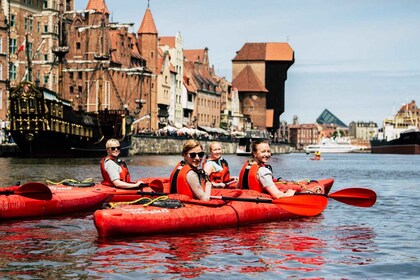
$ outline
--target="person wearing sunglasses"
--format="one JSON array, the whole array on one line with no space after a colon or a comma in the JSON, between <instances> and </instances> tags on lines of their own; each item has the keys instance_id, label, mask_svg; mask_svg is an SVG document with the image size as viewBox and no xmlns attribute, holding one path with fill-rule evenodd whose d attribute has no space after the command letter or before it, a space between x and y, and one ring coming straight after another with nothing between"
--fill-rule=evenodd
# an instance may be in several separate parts
<instances>
[{"instance_id":1,"label":"person wearing sunglasses","mask_svg":"<svg viewBox=\"0 0 420 280\"><path fill-rule=\"evenodd\" d=\"M251 143L251 148L252 154L250 159L245 163L240 172L238 186L241 189L249 189L264 193L268 193L275 199L288 196L293 196L295 192L294 190L290 189L285 192L278 189L274 182L273 177L272 169L268 162L271 157L271 152L269 144L266 140L257 140Z\"/></svg>"},{"instance_id":2,"label":"person wearing sunglasses","mask_svg":"<svg viewBox=\"0 0 420 280\"><path fill-rule=\"evenodd\" d=\"M138 189L144 182L140 180L136 182L131 182L131 180L127 165L123 160L118 157L121 149L120 142L116 139L111 138L106 142L106 146L107 156L101 159L100 165L103 179L102 184L108 186L124 189Z\"/></svg>"},{"instance_id":3,"label":"person wearing sunglasses","mask_svg":"<svg viewBox=\"0 0 420 280\"><path fill-rule=\"evenodd\" d=\"M235 187L238 179L238 177L230 177L229 167L227 162L222 156L222 148L221 143L217 141L210 142L209 149L210 155L204 159L203 164L203 168L205 172L208 176L211 182L213 187L218 188L224 188L228 187L231 188Z\"/></svg>"},{"instance_id":4,"label":"person wearing sunglasses","mask_svg":"<svg viewBox=\"0 0 420 280\"><path fill-rule=\"evenodd\" d=\"M212 185L202 169L198 169L201 167L201 162L205 154L202 146L196 139L190 139L184 143L182 151L183 160L179 163L177 165L172 172L170 178L170 193L176 193L183 194L195 199L206 201L210 200L210 194Z\"/></svg>"}]
</instances>

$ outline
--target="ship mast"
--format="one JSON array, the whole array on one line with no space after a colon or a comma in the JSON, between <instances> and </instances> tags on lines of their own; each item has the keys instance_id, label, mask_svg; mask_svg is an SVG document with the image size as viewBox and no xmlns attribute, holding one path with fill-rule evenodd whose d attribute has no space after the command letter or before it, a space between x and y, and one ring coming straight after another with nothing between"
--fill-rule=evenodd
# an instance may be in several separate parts
<instances>
[{"instance_id":1,"label":"ship mast","mask_svg":"<svg viewBox=\"0 0 420 280\"><path fill-rule=\"evenodd\" d=\"M103 92L103 79L104 65L103 61L108 61L110 57L109 57L108 53L106 53L104 49L105 47L104 36L105 38L105 20L104 15L101 19L101 27L100 25L101 30L100 45L99 53L95 53L94 55L94 59L98 61L99 61L99 72L98 85L97 106L97 110L98 112L101 108L102 101L101 99Z\"/></svg>"},{"instance_id":2,"label":"ship mast","mask_svg":"<svg viewBox=\"0 0 420 280\"><path fill-rule=\"evenodd\" d=\"M58 28L59 26L58 35L58 46L52 48L52 51L58 59L58 95L63 98L63 66L64 58L69 51L69 46L68 48L66 39L65 30L65 23L63 19L63 4L64 3L60 2L59 7L59 21Z\"/></svg>"}]
</instances>

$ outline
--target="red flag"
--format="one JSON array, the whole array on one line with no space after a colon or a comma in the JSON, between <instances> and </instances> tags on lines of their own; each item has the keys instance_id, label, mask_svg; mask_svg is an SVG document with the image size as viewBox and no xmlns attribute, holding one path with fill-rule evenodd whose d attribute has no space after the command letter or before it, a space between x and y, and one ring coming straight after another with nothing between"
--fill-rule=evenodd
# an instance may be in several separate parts
<instances>
[{"instance_id":1,"label":"red flag","mask_svg":"<svg viewBox=\"0 0 420 280\"><path fill-rule=\"evenodd\" d=\"M26 37L23 42L19 47L17 50L16 54L20 54L18 53L25 50L26 41Z\"/></svg>"}]
</instances>

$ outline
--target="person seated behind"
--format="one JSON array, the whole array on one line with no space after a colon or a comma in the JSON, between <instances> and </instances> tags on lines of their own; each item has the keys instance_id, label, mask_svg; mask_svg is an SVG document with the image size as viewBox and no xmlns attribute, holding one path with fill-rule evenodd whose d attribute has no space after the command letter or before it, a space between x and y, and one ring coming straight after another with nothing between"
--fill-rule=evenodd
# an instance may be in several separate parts
<instances>
[{"instance_id":1,"label":"person seated behind","mask_svg":"<svg viewBox=\"0 0 420 280\"><path fill-rule=\"evenodd\" d=\"M251 145L251 159L246 162L243 167L240 173L239 180L239 188L255 190L262 193L268 193L275 199L283 197L290 196L294 195L295 191L290 189L285 192L280 191L275 184L273 178L273 174L271 168L271 166L267 164L271 156L271 152L270 147L267 141L263 140L262 141L258 140L259 141L254 141Z\"/></svg>"},{"instance_id":2,"label":"person seated behind","mask_svg":"<svg viewBox=\"0 0 420 280\"><path fill-rule=\"evenodd\" d=\"M315 155L315 159L319 160L320 158L321 160L321 152L319 151L317 151L313 154Z\"/></svg>"},{"instance_id":3,"label":"person seated behind","mask_svg":"<svg viewBox=\"0 0 420 280\"><path fill-rule=\"evenodd\" d=\"M210 142L209 149L210 155L204 162L203 168L206 174L209 178L213 186L213 187L224 188L231 184L236 183L239 177L231 177L230 174L228 164L226 160L222 156L222 150L221 143L216 141Z\"/></svg>"},{"instance_id":4,"label":"person seated behind","mask_svg":"<svg viewBox=\"0 0 420 280\"><path fill-rule=\"evenodd\" d=\"M206 201L210 200L210 196L212 185L208 178L200 168L199 170L204 153L202 146L197 140L191 139L184 143L182 151L183 160L179 163L177 165L172 172L170 178L170 193L177 193L187 195L192 198Z\"/></svg>"},{"instance_id":5,"label":"person seated behind","mask_svg":"<svg viewBox=\"0 0 420 280\"><path fill-rule=\"evenodd\" d=\"M131 182L129 173L128 168L125 162L117 157L119 156L121 147L119 141L116 139L109 139L106 143L107 156L101 159L100 163L102 176L103 178L102 184L108 186L124 189L130 189L139 188L141 184L144 184L144 182L140 180L136 182Z\"/></svg>"}]
</instances>

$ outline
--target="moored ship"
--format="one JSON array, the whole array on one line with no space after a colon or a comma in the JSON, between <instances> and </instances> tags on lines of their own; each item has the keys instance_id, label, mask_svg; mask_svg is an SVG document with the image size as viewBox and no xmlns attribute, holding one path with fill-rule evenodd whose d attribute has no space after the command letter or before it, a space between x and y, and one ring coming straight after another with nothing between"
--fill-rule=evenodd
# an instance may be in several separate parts
<instances>
[{"instance_id":1,"label":"moored ship","mask_svg":"<svg viewBox=\"0 0 420 280\"><path fill-rule=\"evenodd\" d=\"M399 138L388 141L386 140L380 140L374 139L370 141L371 145L371 153L388 154L420 154L420 130L411 129L401 133Z\"/></svg>"},{"instance_id":2,"label":"moored ship","mask_svg":"<svg viewBox=\"0 0 420 280\"><path fill-rule=\"evenodd\" d=\"M9 116L11 134L20 151L23 156L44 156L48 157L75 156L101 156L106 155L105 144L109 138L117 138L121 143L122 155L127 155L131 144L131 129L132 119L127 110L105 110L94 112L88 112L81 110L74 110L70 101L58 97L56 93L45 88L37 87L31 82L23 82L11 90Z\"/></svg>"},{"instance_id":3,"label":"moored ship","mask_svg":"<svg viewBox=\"0 0 420 280\"><path fill-rule=\"evenodd\" d=\"M338 137L336 138L326 138L322 139L320 143L318 144L309 145L305 147L305 151L307 154L312 153L318 152L325 153L345 153L354 152L359 150L363 147L352 145L349 139L344 137Z\"/></svg>"}]
</instances>

